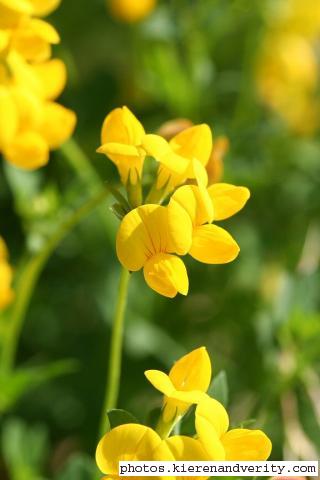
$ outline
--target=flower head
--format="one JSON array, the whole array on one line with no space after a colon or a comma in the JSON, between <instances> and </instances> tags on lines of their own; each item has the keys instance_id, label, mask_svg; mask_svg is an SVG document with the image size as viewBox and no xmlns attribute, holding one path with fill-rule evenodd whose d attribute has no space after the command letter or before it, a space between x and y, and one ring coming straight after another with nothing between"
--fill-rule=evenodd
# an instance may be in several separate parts
<instances>
[{"instance_id":1,"label":"flower head","mask_svg":"<svg viewBox=\"0 0 320 480\"><path fill-rule=\"evenodd\" d=\"M183 261L175 255L185 255L190 247L192 229L190 220L187 214L177 204L169 208L163 206L150 204L136 208L126 215L121 223L117 237L117 254L121 264L131 271L137 271L143 268L145 280L152 289L167 297L173 297L179 292L186 295L188 291L188 277Z\"/></svg>"},{"instance_id":2,"label":"flower head","mask_svg":"<svg viewBox=\"0 0 320 480\"><path fill-rule=\"evenodd\" d=\"M253 430L238 428L229 430L229 417L224 407L218 401L207 396L197 405L195 415L195 424L197 433L200 441L211 460L252 461L266 460L270 455L272 446L268 437L260 430Z\"/></svg>"},{"instance_id":3,"label":"flower head","mask_svg":"<svg viewBox=\"0 0 320 480\"><path fill-rule=\"evenodd\" d=\"M59 35L53 26L38 17L48 14L58 6L61 0L0 0L0 53L1 57L0 68L0 151L8 162L23 169L34 169L45 165L49 159L50 150L58 148L72 135L76 122L75 113L55 102L66 84L66 67L60 60L50 60L51 52L51 45L59 42Z\"/></svg>"},{"instance_id":4,"label":"flower head","mask_svg":"<svg viewBox=\"0 0 320 480\"><path fill-rule=\"evenodd\" d=\"M181 185L188 179L200 179L201 183L207 184L207 176L205 168L209 160L212 149L212 135L209 126L204 124L189 127L176 135L168 142L160 136L151 134L144 137L143 146L147 153L157 159L160 163L157 181L157 186L159 189L166 185L168 192L172 191L175 187Z\"/></svg>"},{"instance_id":5,"label":"flower head","mask_svg":"<svg viewBox=\"0 0 320 480\"><path fill-rule=\"evenodd\" d=\"M205 347L201 347L184 356L175 363L168 375L163 372L155 370L149 370L145 372L145 375L152 385L164 395L163 404L163 417L165 424L182 416L189 408L193 404L198 403L202 399L210 384L211 380L211 362Z\"/></svg>"},{"instance_id":6,"label":"flower head","mask_svg":"<svg viewBox=\"0 0 320 480\"><path fill-rule=\"evenodd\" d=\"M130 180L135 184L141 175L144 160L146 155L141 146L145 133L143 126L127 107L115 108L105 119L103 125L101 135L102 145L97 152L106 154L117 167L123 184L126 184L130 175Z\"/></svg>"}]
</instances>

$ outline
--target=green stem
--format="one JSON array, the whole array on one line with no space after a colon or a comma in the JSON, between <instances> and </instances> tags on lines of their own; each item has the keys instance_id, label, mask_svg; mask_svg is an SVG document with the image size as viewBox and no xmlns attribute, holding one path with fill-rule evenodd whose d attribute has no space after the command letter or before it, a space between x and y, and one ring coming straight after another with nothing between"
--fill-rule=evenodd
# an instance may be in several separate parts
<instances>
[{"instance_id":1,"label":"green stem","mask_svg":"<svg viewBox=\"0 0 320 480\"><path fill-rule=\"evenodd\" d=\"M71 213L69 217L60 225L52 236L47 241L38 254L31 258L20 275L16 291L16 298L8 317L6 336L2 350L0 360L0 367L5 371L9 371L13 368L15 360L17 347L23 325L24 318L30 302L35 286L42 271L46 263L53 252L64 238L80 221L105 200L109 193L105 188L94 196L77 210Z\"/></svg>"},{"instance_id":2,"label":"green stem","mask_svg":"<svg viewBox=\"0 0 320 480\"><path fill-rule=\"evenodd\" d=\"M116 407L119 393L120 379L121 374L122 352L125 311L127 302L128 291L128 287L130 275L129 271L122 267L118 295L118 296L114 319L112 328L112 332L109 356L108 375L106 385L105 397L103 405L100 427L100 434L102 435L106 432L107 422L107 411Z\"/></svg>"}]
</instances>

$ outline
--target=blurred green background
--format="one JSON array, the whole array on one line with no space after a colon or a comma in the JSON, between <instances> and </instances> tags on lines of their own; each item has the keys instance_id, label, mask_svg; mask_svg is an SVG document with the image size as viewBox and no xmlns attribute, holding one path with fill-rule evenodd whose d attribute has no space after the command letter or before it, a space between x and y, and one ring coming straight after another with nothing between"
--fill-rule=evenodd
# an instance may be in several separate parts
<instances>
[{"instance_id":1,"label":"blurred green background","mask_svg":"<svg viewBox=\"0 0 320 480\"><path fill-rule=\"evenodd\" d=\"M230 150L225 160L224 181L250 187L252 198L244 211L224 224L239 242L242 250L238 260L229 265L209 266L187 259L191 290L187 298L165 299L149 290L139 273L131 281L126 326L124 358L119 407L129 410L143 421L148 411L159 405L160 397L144 378L143 370L157 368L167 370L175 359L198 346L206 345L212 359L214 376L225 370L228 384L228 409L234 426L250 418L256 426L262 427L273 441L272 459L312 459L319 456L320 444L320 316L319 312L320 294L320 143L319 132L307 137L296 136L279 117L261 104L255 83L255 66L268 25L266 0L163 0L145 21L130 25L112 18L103 0L64 0L61 6L49 19L61 33L62 43L54 51L68 66L69 82L60 102L76 111L79 123L74 137L103 182L117 177L115 168L105 157L94 153L100 142L100 129L105 115L114 107L126 105L133 110L149 132L154 131L166 120L184 116L196 123L206 122L213 128L214 136L225 135L230 139ZM91 459L95 449L106 374L111 323L118 286L119 266L115 253L115 235L118 223L108 210L108 201L66 235L48 261L35 288L19 343L17 366L38 367L63 359L75 360L74 364L59 365L58 372L46 372L42 382L40 372L33 388L23 388L16 394L16 385L0 385L2 455L0 467L0 480L67 480L92 478L94 467ZM17 272L26 259L37 255L65 216L85 201L95 189L96 176L81 163L81 155L73 143L52 154L48 167L33 173L22 172L0 163L0 228L10 250L10 259ZM75 148L78 160L71 162L69 156Z\"/></svg>"}]
</instances>

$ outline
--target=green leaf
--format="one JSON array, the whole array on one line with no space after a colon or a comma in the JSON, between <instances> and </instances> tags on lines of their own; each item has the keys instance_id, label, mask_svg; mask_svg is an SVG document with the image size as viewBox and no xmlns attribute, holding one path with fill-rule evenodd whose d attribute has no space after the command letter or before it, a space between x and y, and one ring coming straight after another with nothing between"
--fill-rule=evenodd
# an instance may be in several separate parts
<instances>
[{"instance_id":1,"label":"green leaf","mask_svg":"<svg viewBox=\"0 0 320 480\"><path fill-rule=\"evenodd\" d=\"M213 379L208 391L209 395L217 400L221 403L226 407L228 405L228 401L229 391L226 372L224 371L220 371L218 375Z\"/></svg>"},{"instance_id":2,"label":"green leaf","mask_svg":"<svg viewBox=\"0 0 320 480\"><path fill-rule=\"evenodd\" d=\"M2 435L1 439L3 456L6 466L10 474L11 480L41 480L42 476L42 470L48 455L48 433L46 428L42 425L38 425L31 427L25 424L21 419L7 419L3 426Z\"/></svg>"},{"instance_id":3,"label":"green leaf","mask_svg":"<svg viewBox=\"0 0 320 480\"><path fill-rule=\"evenodd\" d=\"M119 409L112 409L107 412L109 430L110 430L120 425L131 423L139 423L137 419L130 413L125 410Z\"/></svg>"}]
</instances>

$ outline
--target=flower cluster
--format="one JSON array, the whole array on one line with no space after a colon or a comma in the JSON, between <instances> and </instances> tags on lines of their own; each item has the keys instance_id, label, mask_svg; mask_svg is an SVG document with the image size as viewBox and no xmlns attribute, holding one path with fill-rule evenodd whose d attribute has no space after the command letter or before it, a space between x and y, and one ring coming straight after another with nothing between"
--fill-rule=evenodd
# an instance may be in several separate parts
<instances>
[{"instance_id":1,"label":"flower cluster","mask_svg":"<svg viewBox=\"0 0 320 480\"><path fill-rule=\"evenodd\" d=\"M122 265L130 271L138 271L142 269L147 283L153 290L167 297L175 297L178 292L184 295L188 293L188 277L185 265L180 257L188 254L198 261L209 264L223 264L233 261L239 253L239 246L227 231L213 223L230 217L243 208L250 195L248 188L224 183L209 183L206 167L212 157L212 134L208 124L194 125L180 132L168 141L160 135L146 133L142 125L127 107L114 109L105 119L102 130L102 145L97 151L106 155L117 167L121 180L127 191L127 199L118 191L114 192L118 202L113 206L113 210L121 220L116 242L117 254ZM142 177L152 178L146 186ZM150 170L156 164L155 175L150 175Z\"/></svg>"},{"instance_id":2,"label":"flower cluster","mask_svg":"<svg viewBox=\"0 0 320 480\"><path fill-rule=\"evenodd\" d=\"M48 163L50 150L57 148L72 135L76 122L75 113L54 102L64 88L66 81L66 67L62 61L51 58L51 46L59 42L59 36L55 28L40 17L50 14L58 5L61 0L0 0L0 151L6 160L14 165L24 169L36 169Z\"/></svg>"},{"instance_id":3,"label":"flower cluster","mask_svg":"<svg viewBox=\"0 0 320 480\"><path fill-rule=\"evenodd\" d=\"M0 311L7 307L13 299L14 294L11 287L12 279L13 274L12 269L8 262L8 254L6 246L4 240L0 236Z\"/></svg>"},{"instance_id":4,"label":"flower cluster","mask_svg":"<svg viewBox=\"0 0 320 480\"><path fill-rule=\"evenodd\" d=\"M160 371L152 370L144 372L147 378L157 390L164 394L163 403L158 423L154 430L148 426L135 423L124 424L117 426L104 435L97 448L96 457L97 463L101 471L109 477L118 478L118 462L122 460L159 461L222 461L226 460L237 461L262 461L268 459L272 447L269 438L260 430L254 430L242 428L229 429L229 417L223 405L206 393L210 385L211 379L211 363L205 347L201 347L186 355L176 362L168 375ZM189 410L195 404L194 417L194 430L190 436L177 434L171 435L173 429L178 430L184 416Z\"/></svg>"},{"instance_id":5,"label":"flower cluster","mask_svg":"<svg viewBox=\"0 0 320 480\"><path fill-rule=\"evenodd\" d=\"M303 134L313 133L319 124L320 114L320 106L316 99L319 86L318 63L315 40L320 36L320 3L316 0L285 0L277 5L272 11L271 26L265 37L261 56L258 63L257 76L258 88L264 102L282 117L292 131Z\"/></svg>"}]
</instances>

